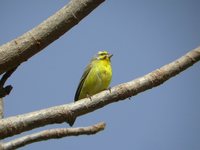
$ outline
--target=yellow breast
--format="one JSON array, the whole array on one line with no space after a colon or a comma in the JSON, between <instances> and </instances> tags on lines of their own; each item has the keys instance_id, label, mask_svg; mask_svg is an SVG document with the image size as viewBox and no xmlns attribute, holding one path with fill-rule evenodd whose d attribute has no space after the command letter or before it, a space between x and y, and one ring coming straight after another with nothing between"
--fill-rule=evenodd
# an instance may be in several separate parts
<instances>
[{"instance_id":1,"label":"yellow breast","mask_svg":"<svg viewBox=\"0 0 200 150\"><path fill-rule=\"evenodd\" d=\"M112 70L110 61L106 60L98 60L94 62L93 63L91 69L85 80L81 91L80 94L79 99L84 98L88 96L91 96L104 90L107 89L111 81L112 77Z\"/></svg>"}]
</instances>

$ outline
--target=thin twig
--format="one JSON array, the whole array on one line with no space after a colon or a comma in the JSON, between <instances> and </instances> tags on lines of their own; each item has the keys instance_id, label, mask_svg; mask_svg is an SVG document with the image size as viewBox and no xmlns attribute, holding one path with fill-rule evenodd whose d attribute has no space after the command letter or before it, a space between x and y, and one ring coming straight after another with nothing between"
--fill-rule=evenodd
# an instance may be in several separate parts
<instances>
[{"instance_id":1,"label":"thin twig","mask_svg":"<svg viewBox=\"0 0 200 150\"><path fill-rule=\"evenodd\" d=\"M2 144L3 150L12 150L35 142L37 142L52 139L57 139L69 136L70 136L89 135L94 134L100 131L104 130L105 126L105 123L101 122L94 125L85 127L71 128L61 128L46 130L36 133L25 136L11 141L3 144L3 146Z\"/></svg>"},{"instance_id":2,"label":"thin twig","mask_svg":"<svg viewBox=\"0 0 200 150\"><path fill-rule=\"evenodd\" d=\"M118 85L112 88L111 87L111 92L107 90L101 92L93 96L92 97L92 101L88 98L83 99L74 103L67 104L53 107L28 113L7 118L1 120L0 125L0 139L15 135L29 130L50 124L67 122L69 118L73 115L73 117L77 117L91 112L103 107L107 105L136 95L147 90L158 86L174 76L185 70L200 60L200 46L180 58L142 77L136 79L132 81Z\"/></svg>"}]
</instances>

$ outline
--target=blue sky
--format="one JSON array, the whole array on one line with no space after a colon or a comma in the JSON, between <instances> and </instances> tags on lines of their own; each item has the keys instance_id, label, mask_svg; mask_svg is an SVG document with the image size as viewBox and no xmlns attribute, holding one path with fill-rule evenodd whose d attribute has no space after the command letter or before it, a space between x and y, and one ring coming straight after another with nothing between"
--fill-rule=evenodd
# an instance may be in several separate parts
<instances>
[{"instance_id":1,"label":"blue sky","mask_svg":"<svg viewBox=\"0 0 200 150\"><path fill-rule=\"evenodd\" d=\"M196 0L132 0L117 1L115 0L108 0L99 7L72 29L63 36L26 62L21 65L7 83L12 84L14 88L11 94L5 98L5 117L21 114L57 105L65 104L72 101L81 76L85 67L91 58L100 50L107 50L114 55L112 59L113 73L112 86L135 79L148 73L180 57L190 50L200 45L200 1ZM73 126L85 126L94 124L100 121L105 121L107 125L104 131L96 135L90 136L69 137L57 140L51 140L32 144L20 149L23 150L31 150L48 148L49 150L60 149L58 150L71 149L81 150L84 149L110 149L165 150L173 149L180 150L200 150L200 144L200 64L197 63L186 71L171 79L162 85L133 97L129 100L112 104L94 112L78 118ZM22 0L20 1L0 0L0 17L1 21L0 36L0 44L5 43L19 36L37 25L63 7L69 1L56 1L38 0L32 1ZM67 123L56 125L52 125L25 133L24 135L48 128L61 127L68 127Z\"/></svg>"}]
</instances>

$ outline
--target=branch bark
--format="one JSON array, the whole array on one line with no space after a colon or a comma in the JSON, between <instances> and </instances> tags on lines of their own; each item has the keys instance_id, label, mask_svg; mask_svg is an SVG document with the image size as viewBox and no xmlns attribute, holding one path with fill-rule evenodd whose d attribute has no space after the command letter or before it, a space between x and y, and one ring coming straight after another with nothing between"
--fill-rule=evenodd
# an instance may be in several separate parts
<instances>
[{"instance_id":1,"label":"branch bark","mask_svg":"<svg viewBox=\"0 0 200 150\"><path fill-rule=\"evenodd\" d=\"M25 136L14 140L3 144L2 147L3 150L11 150L36 142L52 139L58 139L64 137L71 136L88 135L95 134L100 131L104 130L105 126L105 123L101 122L100 123L90 126L86 127L70 128L62 128L46 130L36 133Z\"/></svg>"},{"instance_id":2,"label":"branch bark","mask_svg":"<svg viewBox=\"0 0 200 150\"><path fill-rule=\"evenodd\" d=\"M51 43L57 39L70 29L77 24L86 16L99 5L103 2L105 1L103 0L71 0L68 5L65 6L52 16L50 17L39 25L21 36L5 44L0 47L0 74L13 68L25 61L43 49Z\"/></svg>"},{"instance_id":3,"label":"branch bark","mask_svg":"<svg viewBox=\"0 0 200 150\"><path fill-rule=\"evenodd\" d=\"M96 110L109 104L121 100L137 95L139 93L157 86L163 83L172 77L178 74L191 66L200 60L200 46L180 58L144 76L129 82L121 84L112 88L111 91L107 90L93 96L91 100L87 98L81 100L74 103L67 104L53 107L33 112L16 116L11 117L1 120L0 125L0 139L3 139L7 137L15 135L20 133L26 131L49 124L67 122L72 116L77 117Z\"/></svg>"}]
</instances>

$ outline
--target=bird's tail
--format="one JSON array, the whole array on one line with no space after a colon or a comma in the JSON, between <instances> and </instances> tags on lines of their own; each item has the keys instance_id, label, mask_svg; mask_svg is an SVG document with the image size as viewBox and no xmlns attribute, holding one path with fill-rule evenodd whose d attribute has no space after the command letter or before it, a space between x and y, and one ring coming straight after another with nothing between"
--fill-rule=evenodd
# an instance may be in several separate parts
<instances>
[{"instance_id":1,"label":"bird's tail","mask_svg":"<svg viewBox=\"0 0 200 150\"><path fill-rule=\"evenodd\" d=\"M76 117L69 117L71 118L67 120L69 121L67 121L70 126L72 127L76 119Z\"/></svg>"}]
</instances>

